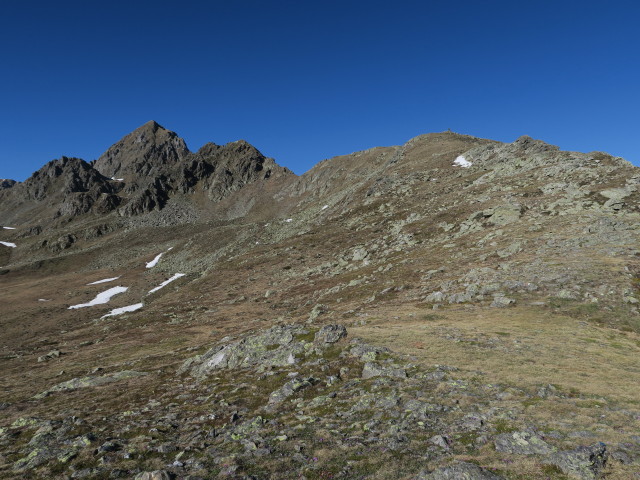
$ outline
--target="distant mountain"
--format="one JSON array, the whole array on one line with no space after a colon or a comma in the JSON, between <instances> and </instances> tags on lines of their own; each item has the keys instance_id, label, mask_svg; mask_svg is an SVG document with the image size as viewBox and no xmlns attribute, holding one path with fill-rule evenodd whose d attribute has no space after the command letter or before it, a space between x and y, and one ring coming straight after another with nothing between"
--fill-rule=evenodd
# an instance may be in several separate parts
<instances>
[{"instance_id":1,"label":"distant mountain","mask_svg":"<svg viewBox=\"0 0 640 480\"><path fill-rule=\"evenodd\" d=\"M278 166L272 159L264 157L256 148L242 140L221 146L210 143L204 146L196 153L190 153L183 139L151 120L124 137L112 146L94 162L88 163L80 159L64 157L50 162L23 183L6 180L2 183L3 192L0 199L7 208L0 211L3 221L10 221L29 212L29 218L40 223L60 217L73 217L89 213L101 215L114 211L123 216L134 216L161 209L173 195L202 193L212 202L216 202L249 183L283 175L293 175L288 169Z\"/></svg>"}]
</instances>

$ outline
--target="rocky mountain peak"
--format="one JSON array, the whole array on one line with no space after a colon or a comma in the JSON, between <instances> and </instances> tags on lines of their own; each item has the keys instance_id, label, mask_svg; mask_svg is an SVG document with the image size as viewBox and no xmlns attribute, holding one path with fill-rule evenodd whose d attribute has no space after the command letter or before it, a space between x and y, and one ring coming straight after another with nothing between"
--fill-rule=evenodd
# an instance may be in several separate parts
<instances>
[{"instance_id":1,"label":"rocky mountain peak","mask_svg":"<svg viewBox=\"0 0 640 480\"><path fill-rule=\"evenodd\" d=\"M147 176L153 175L164 165L173 165L184 159L189 153L186 142L175 133L166 129L154 121L149 121L124 137L112 146L99 158L94 162L94 168L107 177Z\"/></svg>"}]
</instances>

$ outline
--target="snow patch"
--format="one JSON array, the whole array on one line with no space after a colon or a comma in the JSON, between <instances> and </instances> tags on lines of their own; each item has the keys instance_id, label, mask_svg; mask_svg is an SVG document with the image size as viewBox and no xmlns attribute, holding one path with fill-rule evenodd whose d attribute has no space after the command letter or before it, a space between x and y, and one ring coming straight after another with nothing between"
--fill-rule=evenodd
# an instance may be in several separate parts
<instances>
[{"instance_id":1,"label":"snow patch","mask_svg":"<svg viewBox=\"0 0 640 480\"><path fill-rule=\"evenodd\" d=\"M324 205L321 210L324 210L328 208L330 206L328 205Z\"/></svg>"},{"instance_id":2,"label":"snow patch","mask_svg":"<svg viewBox=\"0 0 640 480\"><path fill-rule=\"evenodd\" d=\"M148 269L154 267L159 261L163 254L168 252L172 250L174 248L172 247L171 247L166 250L166 251L159 254L150 262L147 262L146 264L146 268Z\"/></svg>"},{"instance_id":3,"label":"snow patch","mask_svg":"<svg viewBox=\"0 0 640 480\"><path fill-rule=\"evenodd\" d=\"M177 273L170 278L163 282L158 286L149 291L150 294L155 292L161 289L170 283L186 275L186 274L181 273Z\"/></svg>"},{"instance_id":4,"label":"snow patch","mask_svg":"<svg viewBox=\"0 0 640 480\"><path fill-rule=\"evenodd\" d=\"M111 180L117 181L121 182L125 180L123 178L119 178L111 177Z\"/></svg>"},{"instance_id":5,"label":"snow patch","mask_svg":"<svg viewBox=\"0 0 640 480\"><path fill-rule=\"evenodd\" d=\"M93 306L107 303L114 296L120 293L126 292L129 287L117 286L100 293L93 300L89 302L84 304L80 304L68 307L68 309L75 309Z\"/></svg>"},{"instance_id":6,"label":"snow patch","mask_svg":"<svg viewBox=\"0 0 640 480\"><path fill-rule=\"evenodd\" d=\"M15 227L11 227L3 226L3 229L9 230L13 230L17 229Z\"/></svg>"},{"instance_id":7,"label":"snow patch","mask_svg":"<svg viewBox=\"0 0 640 480\"><path fill-rule=\"evenodd\" d=\"M96 284L107 283L116 280L120 278L120 276L117 277L109 278L89 283L86 285L98 285Z\"/></svg>"},{"instance_id":8,"label":"snow patch","mask_svg":"<svg viewBox=\"0 0 640 480\"><path fill-rule=\"evenodd\" d=\"M148 269L153 267L156 266L163 254L164 253L160 253L151 261L146 263L146 268Z\"/></svg>"},{"instance_id":9,"label":"snow patch","mask_svg":"<svg viewBox=\"0 0 640 480\"><path fill-rule=\"evenodd\" d=\"M287 219L285 221L286 223L290 223L294 220L291 218Z\"/></svg>"},{"instance_id":10,"label":"snow patch","mask_svg":"<svg viewBox=\"0 0 640 480\"><path fill-rule=\"evenodd\" d=\"M1 244L8 247L15 248L18 246L15 243L0 241L0 245Z\"/></svg>"},{"instance_id":11,"label":"snow patch","mask_svg":"<svg viewBox=\"0 0 640 480\"><path fill-rule=\"evenodd\" d=\"M465 158L464 156L460 155L454 161L453 166L459 166L463 168L467 168L472 166L472 163Z\"/></svg>"},{"instance_id":12,"label":"snow patch","mask_svg":"<svg viewBox=\"0 0 640 480\"><path fill-rule=\"evenodd\" d=\"M139 303L137 304L131 305L114 309L112 310L107 314L101 317L101 319L108 317L120 315L124 313L132 312L137 310L143 307L143 303Z\"/></svg>"}]
</instances>

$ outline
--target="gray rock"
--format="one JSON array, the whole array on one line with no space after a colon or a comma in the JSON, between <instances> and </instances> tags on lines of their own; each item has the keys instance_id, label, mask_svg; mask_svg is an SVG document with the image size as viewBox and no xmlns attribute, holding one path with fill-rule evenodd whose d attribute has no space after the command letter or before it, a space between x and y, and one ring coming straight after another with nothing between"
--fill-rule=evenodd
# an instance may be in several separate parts
<instances>
[{"instance_id":1,"label":"gray rock","mask_svg":"<svg viewBox=\"0 0 640 480\"><path fill-rule=\"evenodd\" d=\"M364 362L372 361L376 360L382 355L390 353L390 350L385 347L381 347L373 346L363 343L358 339L354 339L352 342L354 343L349 352L353 356L358 358Z\"/></svg>"},{"instance_id":2,"label":"gray rock","mask_svg":"<svg viewBox=\"0 0 640 480\"><path fill-rule=\"evenodd\" d=\"M372 362L367 362L364 366L362 373L362 378L365 379L381 376L386 377L403 379L407 378L407 375L405 369L392 367L382 366L376 363Z\"/></svg>"},{"instance_id":3,"label":"gray rock","mask_svg":"<svg viewBox=\"0 0 640 480\"><path fill-rule=\"evenodd\" d=\"M130 371L123 371L101 376L89 376L76 378L60 383L41 393L33 397L38 399L43 398L55 392L85 388L94 387L107 384L112 383L126 379L148 375L144 372Z\"/></svg>"},{"instance_id":4,"label":"gray rock","mask_svg":"<svg viewBox=\"0 0 640 480\"><path fill-rule=\"evenodd\" d=\"M497 451L507 453L524 455L541 454L547 454L552 453L554 449L537 435L530 432L514 432L497 435L494 441L495 445Z\"/></svg>"},{"instance_id":5,"label":"gray rock","mask_svg":"<svg viewBox=\"0 0 640 480\"><path fill-rule=\"evenodd\" d=\"M505 225L517 221L521 216L524 210L522 206L518 204L506 204L483 211L482 213L489 223L496 225Z\"/></svg>"},{"instance_id":6,"label":"gray rock","mask_svg":"<svg viewBox=\"0 0 640 480\"><path fill-rule=\"evenodd\" d=\"M143 472L135 476L134 480L172 480L173 475L164 470L160 470L156 471L148 472Z\"/></svg>"},{"instance_id":7,"label":"gray rock","mask_svg":"<svg viewBox=\"0 0 640 480\"><path fill-rule=\"evenodd\" d=\"M609 455L605 444L601 442L590 446L581 446L574 450L559 452L551 455L544 460L544 463L555 465L560 468L563 472L571 477L581 480L595 480L601 477L601 473L608 461Z\"/></svg>"},{"instance_id":8,"label":"gray rock","mask_svg":"<svg viewBox=\"0 0 640 480\"><path fill-rule=\"evenodd\" d=\"M269 406L273 407L275 405L281 403L289 397L300 390L307 388L311 386L315 383L315 379L310 378L308 379L294 379L288 382L282 387L278 389L271 393L268 402Z\"/></svg>"},{"instance_id":9,"label":"gray rock","mask_svg":"<svg viewBox=\"0 0 640 480\"><path fill-rule=\"evenodd\" d=\"M474 464L463 462L458 462L454 464L446 467L442 467L431 473L421 472L416 479L420 480L500 480L503 478L494 474L489 471Z\"/></svg>"},{"instance_id":10,"label":"gray rock","mask_svg":"<svg viewBox=\"0 0 640 480\"><path fill-rule=\"evenodd\" d=\"M457 293L450 295L447 299L447 301L451 304L463 303L470 302L472 298L470 294L466 293Z\"/></svg>"},{"instance_id":11,"label":"gray rock","mask_svg":"<svg viewBox=\"0 0 640 480\"><path fill-rule=\"evenodd\" d=\"M284 326L275 326L267 330L244 338L235 342L214 347L201 356L195 357L187 360L180 369L179 373L190 371L192 375L198 378L206 376L211 372L218 369L256 367L263 368L274 366L288 366L296 363L296 357L305 351L304 341L296 341L296 336L307 334L308 330L300 326L294 325L286 325Z\"/></svg>"},{"instance_id":12,"label":"gray rock","mask_svg":"<svg viewBox=\"0 0 640 480\"><path fill-rule=\"evenodd\" d=\"M444 436L440 435L435 435L428 440L434 445L438 446L443 449L448 451L450 448L450 442L448 438Z\"/></svg>"},{"instance_id":13,"label":"gray rock","mask_svg":"<svg viewBox=\"0 0 640 480\"><path fill-rule=\"evenodd\" d=\"M504 308L509 306L513 304L515 304L515 300L501 295L496 295L493 300L490 306L492 307L499 308Z\"/></svg>"},{"instance_id":14,"label":"gray rock","mask_svg":"<svg viewBox=\"0 0 640 480\"><path fill-rule=\"evenodd\" d=\"M443 293L439 291L436 292L433 292L425 297L425 302L434 303L441 303L445 301L447 296Z\"/></svg>"},{"instance_id":15,"label":"gray rock","mask_svg":"<svg viewBox=\"0 0 640 480\"><path fill-rule=\"evenodd\" d=\"M329 309L326 305L322 304L316 304L312 309L310 313L308 321L311 322L315 321L320 315L326 314L329 310Z\"/></svg>"},{"instance_id":16,"label":"gray rock","mask_svg":"<svg viewBox=\"0 0 640 480\"><path fill-rule=\"evenodd\" d=\"M345 327L341 325L337 325L326 325L321 328L315 335L315 342L320 343L325 343L329 344L338 342L339 340L347 336L347 331Z\"/></svg>"}]
</instances>

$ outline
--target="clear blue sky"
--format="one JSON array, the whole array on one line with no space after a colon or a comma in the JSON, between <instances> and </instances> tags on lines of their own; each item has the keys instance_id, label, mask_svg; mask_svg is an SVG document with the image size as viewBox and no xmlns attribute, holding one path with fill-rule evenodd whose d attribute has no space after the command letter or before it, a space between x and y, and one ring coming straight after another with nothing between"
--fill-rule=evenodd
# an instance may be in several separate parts
<instances>
[{"instance_id":1,"label":"clear blue sky","mask_svg":"<svg viewBox=\"0 0 640 480\"><path fill-rule=\"evenodd\" d=\"M602 150L640 164L640 6L639 2L604 1L455 1L230 1L27 1L3 2L0 18L0 178L23 180L49 160L65 155L92 160L127 133L152 118L182 136L193 151L209 140L219 144L243 138L280 163L300 174L324 158L381 145L401 144L417 134L447 130L509 142L525 133L566 149L582 151Z\"/></svg>"}]
</instances>

